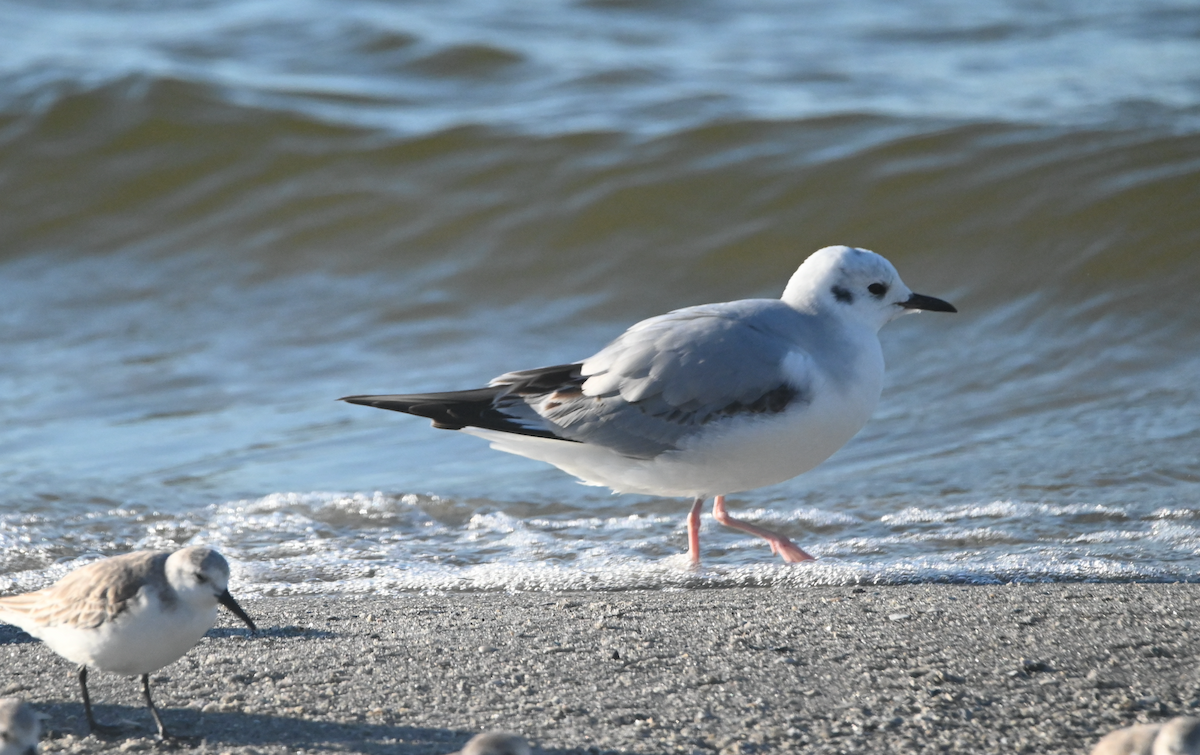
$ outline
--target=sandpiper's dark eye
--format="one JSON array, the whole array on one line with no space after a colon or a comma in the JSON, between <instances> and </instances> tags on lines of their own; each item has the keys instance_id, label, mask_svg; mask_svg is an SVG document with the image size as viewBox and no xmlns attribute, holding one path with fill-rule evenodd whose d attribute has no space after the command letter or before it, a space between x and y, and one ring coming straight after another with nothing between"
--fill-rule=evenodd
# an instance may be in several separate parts
<instances>
[{"instance_id":1,"label":"sandpiper's dark eye","mask_svg":"<svg viewBox=\"0 0 1200 755\"><path fill-rule=\"evenodd\" d=\"M197 572L195 575L197 582L201 583L205 583L209 581L208 577L202 572Z\"/></svg>"},{"instance_id":2,"label":"sandpiper's dark eye","mask_svg":"<svg viewBox=\"0 0 1200 755\"><path fill-rule=\"evenodd\" d=\"M881 283L874 283L868 286L868 291L873 295L877 297L881 297L886 294L888 290L888 285Z\"/></svg>"}]
</instances>

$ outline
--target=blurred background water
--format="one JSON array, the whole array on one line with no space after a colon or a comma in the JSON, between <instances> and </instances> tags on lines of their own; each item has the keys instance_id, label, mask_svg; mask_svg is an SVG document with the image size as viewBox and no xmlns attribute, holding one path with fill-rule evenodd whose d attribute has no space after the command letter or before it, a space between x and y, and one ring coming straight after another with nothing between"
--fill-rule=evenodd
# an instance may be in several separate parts
<instances>
[{"instance_id":1,"label":"blurred background water","mask_svg":"<svg viewBox=\"0 0 1200 755\"><path fill-rule=\"evenodd\" d=\"M0 1L0 592L37 588L89 557L190 542L214 542L236 561L237 592L266 594L446 589L609 589L829 582L1198 579L1200 564L1200 8L1191 0L758 2L651 0L384 2L378 0ZM733 511L782 530L821 560L787 568L758 541L704 522L705 570L682 569L686 501L606 494L541 464L490 451L483 442L408 417L335 402L339 395L471 388L504 371L582 359L639 318L696 303L779 294L794 268L813 250L836 242L872 248L890 258L913 289L956 302L962 314L905 318L882 331L889 380L874 421L825 465L797 480L732 497Z\"/></svg>"}]
</instances>

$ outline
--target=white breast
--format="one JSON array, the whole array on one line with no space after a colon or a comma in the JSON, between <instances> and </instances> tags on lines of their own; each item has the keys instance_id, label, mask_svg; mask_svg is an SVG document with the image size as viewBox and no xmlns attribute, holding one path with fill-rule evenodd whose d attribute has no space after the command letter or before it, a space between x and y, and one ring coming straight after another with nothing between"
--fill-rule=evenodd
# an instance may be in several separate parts
<instances>
[{"instance_id":1,"label":"white breast","mask_svg":"<svg viewBox=\"0 0 1200 755\"><path fill-rule=\"evenodd\" d=\"M129 607L115 619L92 629L79 629L63 626L41 628L38 634L56 653L76 663L119 674L139 675L157 670L175 661L194 646L215 623L217 606L202 608L179 602L166 606L143 588Z\"/></svg>"}]
</instances>

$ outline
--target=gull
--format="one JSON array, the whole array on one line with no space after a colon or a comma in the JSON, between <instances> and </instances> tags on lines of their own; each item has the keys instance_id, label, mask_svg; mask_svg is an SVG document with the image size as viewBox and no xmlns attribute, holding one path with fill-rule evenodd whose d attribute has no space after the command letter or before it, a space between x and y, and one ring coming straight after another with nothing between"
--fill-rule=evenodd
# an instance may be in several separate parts
<instances>
[{"instance_id":1,"label":"gull","mask_svg":"<svg viewBox=\"0 0 1200 755\"><path fill-rule=\"evenodd\" d=\"M141 678L144 698L162 739L170 739L150 695L149 674L175 661L195 645L215 623L218 603L226 607L256 632L254 623L228 591L229 565L222 555L209 547L195 546L173 551L138 551L98 561L74 570L52 586L39 591L0 598L0 621L11 623L45 642L55 653L78 665L78 677L90 732L117 733L120 728L99 724L94 717L87 685L88 667Z\"/></svg>"},{"instance_id":2,"label":"gull","mask_svg":"<svg viewBox=\"0 0 1200 755\"><path fill-rule=\"evenodd\" d=\"M450 755L530 755L531 750L525 739L519 735L510 732L498 731L480 733L471 738L461 750Z\"/></svg>"},{"instance_id":3,"label":"gull","mask_svg":"<svg viewBox=\"0 0 1200 755\"><path fill-rule=\"evenodd\" d=\"M0 755L36 755L38 751L38 742L40 735L40 723L39 716L30 705L17 698L0 698Z\"/></svg>"},{"instance_id":4,"label":"gull","mask_svg":"<svg viewBox=\"0 0 1200 755\"><path fill-rule=\"evenodd\" d=\"M550 463L589 485L606 486L617 492L693 499L687 522L689 559L698 566L700 513L704 501L713 496L713 516L718 523L763 538L786 563L813 559L783 535L734 518L725 509L725 495L783 482L815 467L848 442L866 424L881 394L885 366L877 331L892 319L916 311L957 312L948 302L911 292L885 257L863 249L832 245L813 253L794 273L779 299L751 299L682 308L635 324L594 355L579 362L506 373L479 389L441 393L348 396L343 401L427 417L436 428L457 430L486 439L495 449Z\"/></svg>"}]
</instances>

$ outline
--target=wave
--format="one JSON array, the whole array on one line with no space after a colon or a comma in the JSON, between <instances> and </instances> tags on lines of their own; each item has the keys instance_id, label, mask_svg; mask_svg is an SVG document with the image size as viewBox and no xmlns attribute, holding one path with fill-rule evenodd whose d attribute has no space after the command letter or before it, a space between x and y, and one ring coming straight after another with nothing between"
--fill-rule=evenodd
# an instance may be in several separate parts
<instances>
[{"instance_id":1,"label":"wave","mask_svg":"<svg viewBox=\"0 0 1200 755\"><path fill-rule=\"evenodd\" d=\"M273 0L233 0L216 5L158 7L126 2L88 3L69 1L47 5L13 5L0 9L0 23L18 31L0 53L0 107L41 106L56 95L132 81L178 80L214 89L230 103L302 113L321 121L411 135L479 123L536 135L609 129L657 135L716 121L805 119L847 113L868 113L891 117L1084 126L1107 122L1185 126L1194 131L1197 122L1192 9L1181 0L1125 7L1041 8L1034 12L992 0L949 15L934 0L916 0L902 8L876 0L850 10L830 6L799 13L786 4L714 2L703 5L620 3L560 3L513 15L485 2L409 7L354 5L321 0L299 5Z\"/></svg>"},{"instance_id":2,"label":"wave","mask_svg":"<svg viewBox=\"0 0 1200 755\"><path fill-rule=\"evenodd\" d=\"M1191 219L1200 136L1152 130L1070 130L857 116L781 121L730 121L646 139L611 131L539 137L486 128L458 128L407 138L323 123L295 113L229 104L204 85L162 80L119 84L63 97L39 115L7 115L0 123L7 259L53 250L66 255L130 253L153 259L186 255L243 264L246 275L280 275L315 269L343 274L400 269L424 286L445 286L454 298L510 301L518 294L507 281L582 297L638 262L668 267L654 285L679 285L701 297L724 290L773 291L803 253L828 243L845 242L881 250L935 287L953 286L985 307L1031 293L1070 295L1083 313L1137 306L1151 289L1158 300L1186 296L1181 282L1200 271ZM612 303L611 312L628 307L630 297Z\"/></svg>"},{"instance_id":3,"label":"wave","mask_svg":"<svg viewBox=\"0 0 1200 755\"><path fill-rule=\"evenodd\" d=\"M375 493L283 493L213 505L184 515L116 508L67 519L8 515L0 524L2 590L35 590L91 557L140 548L172 548L185 542L215 545L231 558L239 593L267 595L432 591L563 590L606 590L872 584L931 582L973 584L1042 581L1195 581L1194 554L1200 545L1200 528L1175 518L1118 516L1104 506L1048 506L1005 501L914 518L908 511L871 518L796 508L792 513L750 509L738 514L753 522L790 522L819 561L795 567L775 563L757 540L720 530L705 516L706 567L691 569L682 552L683 511L669 515L641 509L616 515L562 506L556 515L530 516L498 506L423 495ZM988 518L987 526L945 526L964 515ZM56 560L56 554L80 549L82 557ZM918 527L935 519L942 527ZM1200 512L1188 511L1187 519L1200 518ZM1100 520L1089 517L1104 508Z\"/></svg>"}]
</instances>

